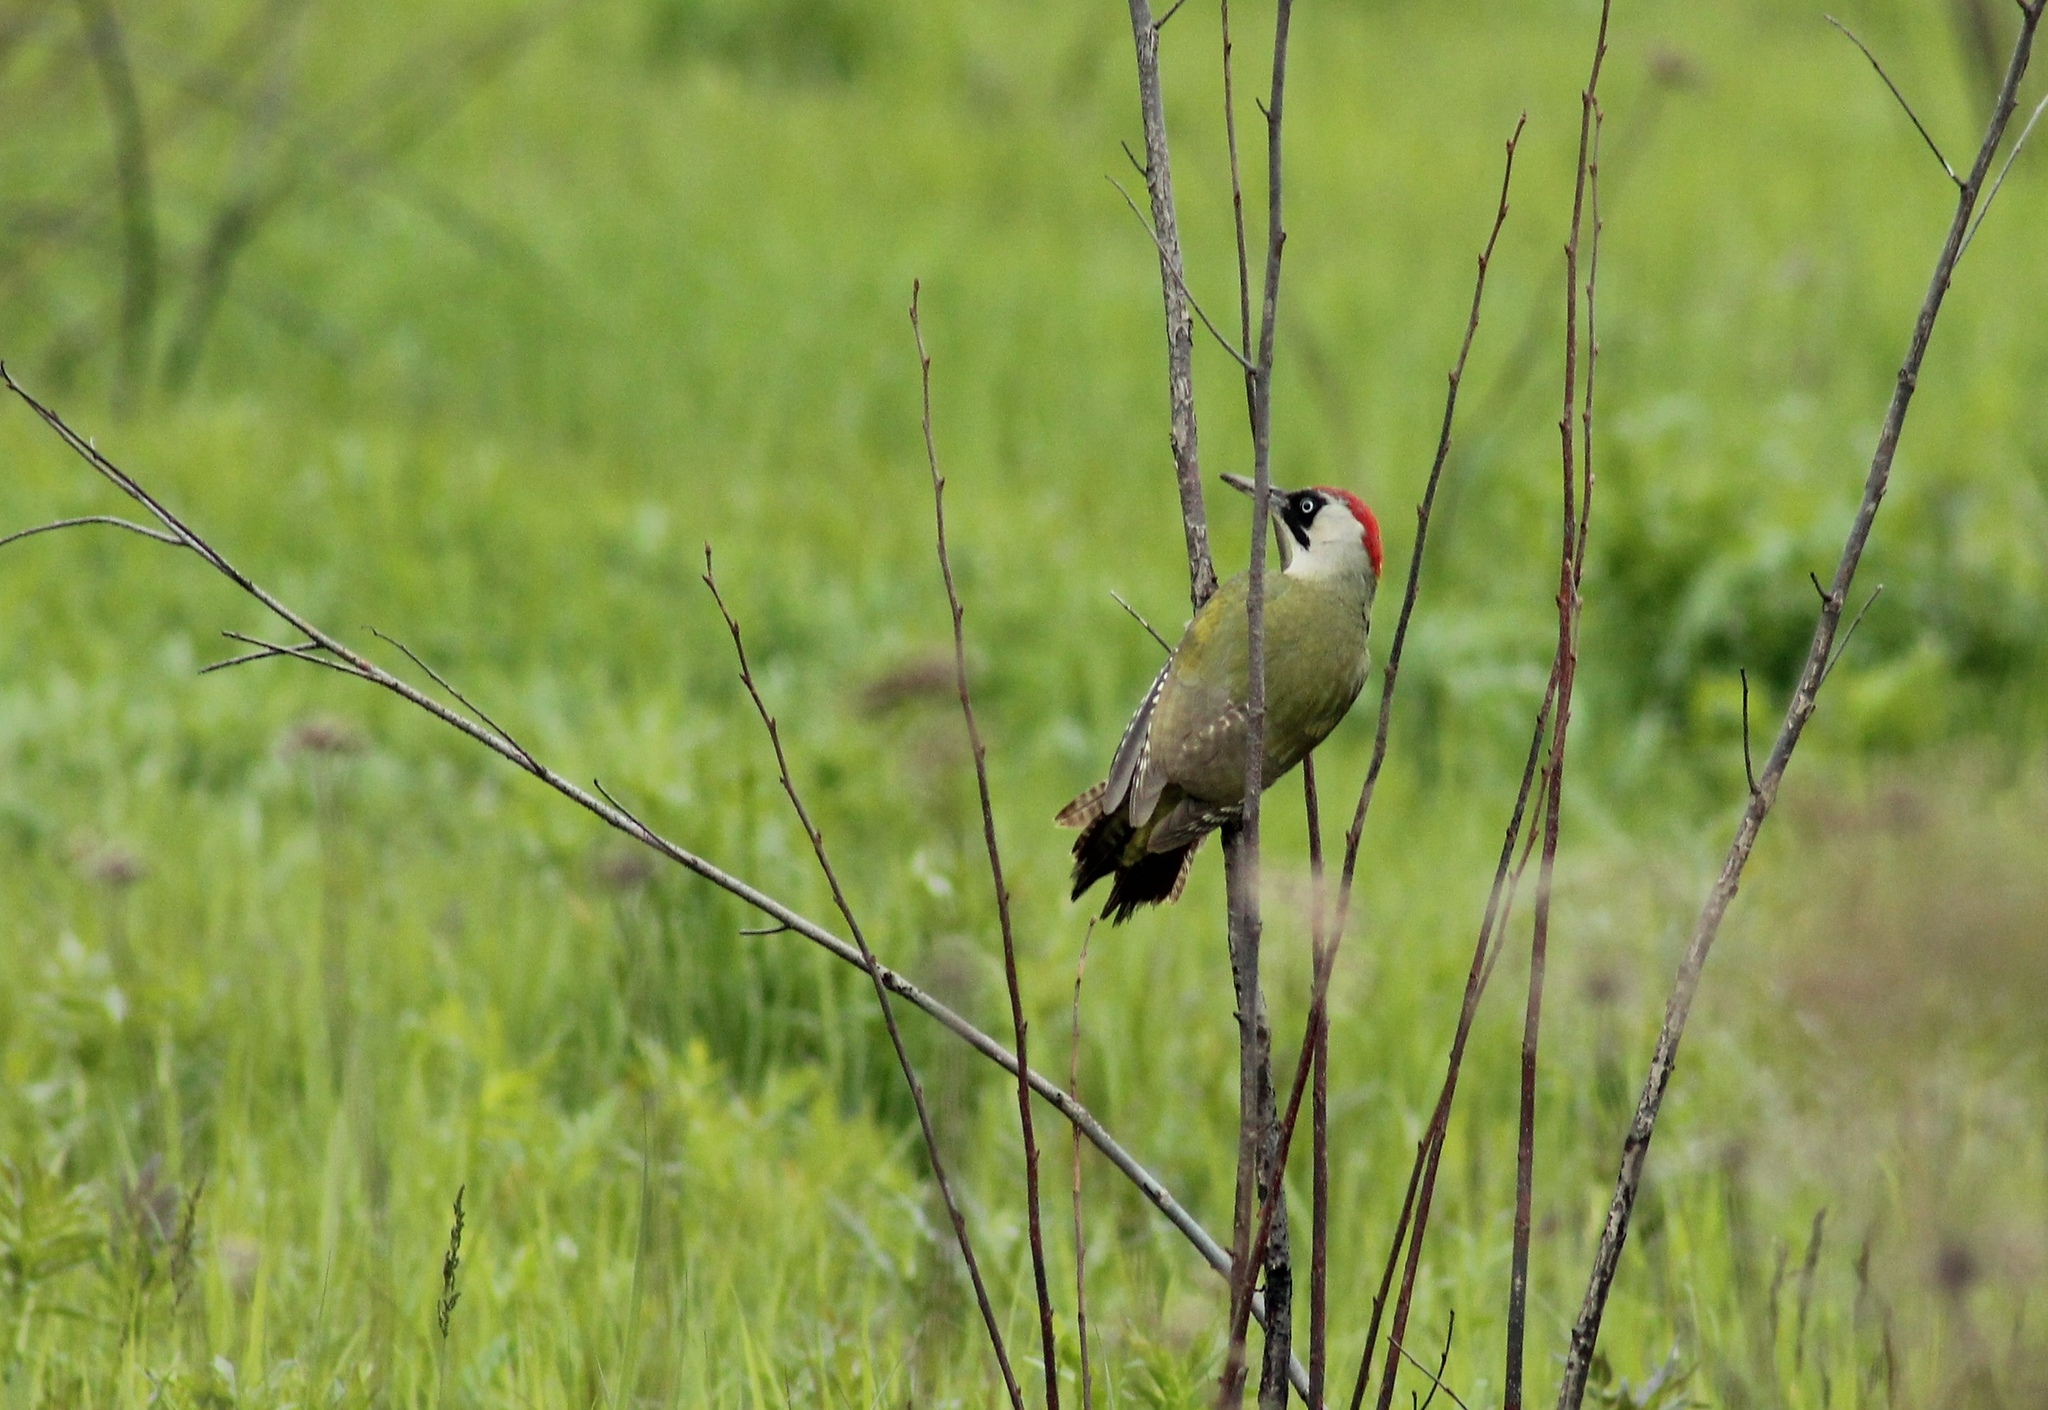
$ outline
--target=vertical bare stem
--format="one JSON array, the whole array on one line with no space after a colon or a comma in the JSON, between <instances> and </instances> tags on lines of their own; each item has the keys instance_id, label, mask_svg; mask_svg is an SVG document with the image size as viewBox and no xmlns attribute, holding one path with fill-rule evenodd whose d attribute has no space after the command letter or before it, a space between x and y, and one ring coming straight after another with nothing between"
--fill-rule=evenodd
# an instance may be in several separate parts
<instances>
[{"instance_id":1,"label":"vertical bare stem","mask_svg":"<svg viewBox=\"0 0 2048 1410\"><path fill-rule=\"evenodd\" d=\"M1255 421L1257 416L1255 364L1251 361L1253 352L1248 252L1235 109L1229 0L1221 0L1222 65L1227 144L1231 182L1233 222L1240 303L1240 355L1245 368L1245 383L1248 415Z\"/></svg>"},{"instance_id":2,"label":"vertical bare stem","mask_svg":"<svg viewBox=\"0 0 2048 1410\"><path fill-rule=\"evenodd\" d=\"M1404 1230L1407 1235L1401 1286L1396 1299L1377 1403L1378 1410L1390 1410L1400 1349L1404 1341L1446 1132L1469 1037L1490 972L1488 957L1513 892L1510 876L1515 846L1520 837L1549 726L1557 680L1555 660L1546 694L1537 715L1525 765L1477 939L1447 1063L1444 1082L1412 1171L1408 1201L1413 1207L1412 1225L1406 1207L1389 1251L1387 1268L1361 1359L1351 1402L1352 1410L1360 1410L1367 1385L1383 1305L1393 1269L1401 1259Z\"/></svg>"},{"instance_id":3,"label":"vertical bare stem","mask_svg":"<svg viewBox=\"0 0 2048 1410\"><path fill-rule=\"evenodd\" d=\"M733 639L741 679L768 734L777 764L781 784L807 837L839 911L855 941L874 987L884 1024L913 1101L936 1184L949 1215L1013 1409L1023 1410L1023 1399L973 1248L965 1219L948 1179L922 1086L907 1051L881 971L831 863L820 832L807 811L791 775L775 716L769 711L751 675L740 627L727 607L715 582L710 549L706 544L704 579Z\"/></svg>"},{"instance_id":4,"label":"vertical bare stem","mask_svg":"<svg viewBox=\"0 0 2048 1410\"><path fill-rule=\"evenodd\" d=\"M1145 173L1161 267L1168 348L1170 434L1189 565L1191 600L1196 609L1205 603L1216 587L1199 466L1198 432L1193 385L1193 325L1179 237L1158 61L1159 33L1148 0L1128 0L1135 45L1146 152Z\"/></svg>"},{"instance_id":5,"label":"vertical bare stem","mask_svg":"<svg viewBox=\"0 0 2048 1410\"><path fill-rule=\"evenodd\" d=\"M1253 1212L1271 1191L1277 1206L1284 1206L1281 1165L1271 1105L1272 1082L1260 976L1260 804L1265 780L1266 700L1264 618L1267 527L1270 507L1271 389L1280 276L1284 246L1283 121L1291 0L1277 0L1270 97L1266 106L1268 161L1268 236L1252 409L1254 478L1247 599L1248 673L1244 800L1240 820L1229 836L1225 857L1230 893L1229 936L1240 1027L1241 1106L1239 1171L1234 1247L1239 1252L1231 1314L1233 1333L1220 1388L1220 1403L1233 1406L1241 1400L1244 1374L1243 1316L1257 1274L1250 1256ZM1291 1349L1291 1263L1285 1256L1285 1235L1279 1231L1268 1243L1266 1262L1267 1333L1260 1389L1261 1407L1283 1405L1288 1393L1286 1370Z\"/></svg>"},{"instance_id":6,"label":"vertical bare stem","mask_svg":"<svg viewBox=\"0 0 2048 1410\"><path fill-rule=\"evenodd\" d=\"M1575 684L1585 543L1592 488L1593 370L1597 354L1592 325L1593 275L1587 278L1586 378L1582 397L1579 375L1579 253L1590 187L1593 200L1593 270L1598 269L1597 149L1601 117L1597 95L1606 52L1611 0L1603 1L1591 72L1581 96L1581 119L1572 218L1566 249L1566 309L1563 406L1561 421L1562 503L1554 709L1544 786L1542 849L1535 902L1521 1057L1515 1203L1504 1371L1504 1410L1522 1410L1528 1267L1533 1207L1536 1094L1541 1017L1572 701Z\"/></svg>"},{"instance_id":7,"label":"vertical bare stem","mask_svg":"<svg viewBox=\"0 0 2048 1410\"><path fill-rule=\"evenodd\" d=\"M1016 1089L1024 1158L1028 1232L1039 1309L1047 1410L1059 1410L1057 1347L1042 1228L1037 1149L1028 1080L1027 1024L1023 1010L1010 905L996 834L984 744L975 717L967 675L963 625L964 611L950 566L943 501L945 481L939 467L931 416L931 359L925 347L919 316L919 285L914 283L909 315L919 356L922 396L922 426L933 490L937 552L950 610L955 651L956 687L973 759L982 814L984 836L1002 940L1004 971L1010 1004L1018 1069Z\"/></svg>"},{"instance_id":8,"label":"vertical bare stem","mask_svg":"<svg viewBox=\"0 0 2048 1410\"><path fill-rule=\"evenodd\" d=\"M1086 1309L1086 1245L1083 1216L1081 1135L1077 1127L1072 1129L1072 1211L1075 1249L1076 1315L1083 1403L1083 1410L1093 1410L1093 1386ZM1092 919L1085 933L1074 981L1070 1051L1069 1095L1078 1105L1080 1098L1081 998L1089 948L1095 923Z\"/></svg>"},{"instance_id":9,"label":"vertical bare stem","mask_svg":"<svg viewBox=\"0 0 2048 1410\"><path fill-rule=\"evenodd\" d=\"M1959 190L1956 209L1900 366L1859 505L1821 609L1807 657L1779 733L1681 959L1647 1077L1623 1147L1621 1165L1581 1311L1571 1334L1558 1400L1559 1410L1578 1410L1657 1121L1705 964L1763 824L1774 804L1785 770L1816 707L1819 690L1828 670L1841 617L1884 494L1927 349L1969 231L1971 217L2013 112L2048 0L2021 4L2021 24L1996 104L1974 164Z\"/></svg>"},{"instance_id":10,"label":"vertical bare stem","mask_svg":"<svg viewBox=\"0 0 2048 1410\"><path fill-rule=\"evenodd\" d=\"M1328 1149L1327 1015L1320 1010L1312 1030L1313 1050L1301 1060L1313 1064L1311 1182L1312 1211L1310 1290L1309 1359L1310 1389L1306 1398L1311 1410L1321 1410L1325 1394L1326 1365L1328 1220L1329 1216ZM1325 973L1325 951L1329 943L1324 926L1325 860L1315 762L1312 753L1302 763L1311 873L1311 932L1313 974ZM1284 1151L1292 1133L1283 1129L1281 1145ZM1319 990L1312 992L1312 1010L1318 1009Z\"/></svg>"}]
</instances>

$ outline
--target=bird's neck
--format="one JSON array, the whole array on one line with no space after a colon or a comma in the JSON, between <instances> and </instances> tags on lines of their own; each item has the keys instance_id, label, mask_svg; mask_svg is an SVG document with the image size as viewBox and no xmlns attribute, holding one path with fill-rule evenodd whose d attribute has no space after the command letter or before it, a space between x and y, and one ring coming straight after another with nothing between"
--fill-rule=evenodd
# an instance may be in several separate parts
<instances>
[{"instance_id":1,"label":"bird's neck","mask_svg":"<svg viewBox=\"0 0 2048 1410\"><path fill-rule=\"evenodd\" d=\"M1284 571L1286 576L1297 581L1326 583L1347 578L1363 578L1369 576L1370 561L1361 543L1325 540L1296 553Z\"/></svg>"}]
</instances>

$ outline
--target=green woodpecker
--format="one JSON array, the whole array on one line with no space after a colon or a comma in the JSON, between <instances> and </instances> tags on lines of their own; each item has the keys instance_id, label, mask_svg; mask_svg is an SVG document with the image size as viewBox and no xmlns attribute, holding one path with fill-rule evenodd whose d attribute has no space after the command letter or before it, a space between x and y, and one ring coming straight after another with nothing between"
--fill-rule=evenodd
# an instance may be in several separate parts
<instances>
[{"instance_id":1,"label":"green woodpecker","mask_svg":"<svg viewBox=\"0 0 2048 1410\"><path fill-rule=\"evenodd\" d=\"M1058 814L1059 824L1083 830L1074 845L1073 898L1079 897L1105 875L1114 879L1102 916L1120 925L1141 906L1179 899L1202 839L1241 814L1245 779L1249 668L1246 573L1222 585L1196 614L1122 735L1106 781L1087 790ZM1266 575L1265 622L1266 727L1263 783L1269 787L1302 760L1345 717L1367 678L1369 619L1383 559L1378 521L1360 498L1341 488L1269 492L1286 559L1284 572Z\"/></svg>"}]
</instances>

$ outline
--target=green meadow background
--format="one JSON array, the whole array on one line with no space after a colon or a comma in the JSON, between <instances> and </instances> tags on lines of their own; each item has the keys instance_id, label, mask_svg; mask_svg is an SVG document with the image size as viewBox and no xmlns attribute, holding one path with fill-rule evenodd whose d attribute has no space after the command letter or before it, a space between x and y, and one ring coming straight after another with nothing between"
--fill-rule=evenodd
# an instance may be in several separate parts
<instances>
[{"instance_id":1,"label":"green meadow background","mask_svg":"<svg viewBox=\"0 0 2048 1410\"><path fill-rule=\"evenodd\" d=\"M822 919L831 913L698 576L708 541L805 791L878 951L993 1032L1007 1033L999 953L935 561L907 301L921 278L939 449L1039 1067L1062 1074L1085 909L1068 905L1057 806L1097 777L1159 654L1109 592L1173 630L1187 590L1167 445L1157 259L1119 193L1140 135L1126 9L1109 1L621 0L601 5L6 0L0 7L0 350L11 371L283 598L359 645L399 636L572 778L596 777L670 835ZM1001 1395L865 978L622 839L420 714L331 675L272 661L198 677L263 615L195 559L91 527L0 549L0 1401L9 1406L986 1406ZM1631 1408L2039 1406L2048 1396L2048 716L2048 153L2018 161L1945 310L1862 581L1886 587L1831 683L1706 977L1611 1310L1597 1403ZM1946 177L1817 0L1619 0L1605 90L1597 502L1541 1075L1529 1376L1549 1396L1674 961L1743 800L1740 670L1774 730L1851 511L1952 200ZM1346 1391L1414 1145L1426 1120L1553 636L1562 256L1592 0L1483 7L1307 0L1295 7L1274 476L1358 489L1387 523L1390 580L1401 574L1508 131L1530 119L1428 565L1332 1020L1332 1379ZM1082 1002L1081 1095L1215 1232L1229 1226L1237 1086L1218 863L1206 858L1180 907L1094 936ZM1449 1139L1411 1338L1470 1406L1500 1398L1525 925L1520 922L1481 1016ZM1088 1156L1086 1279L1097 1404L1203 1405L1223 1350L1224 1286L1105 1163ZM1026 1387L1041 1394L1011 1089L932 1024L904 1017ZM1843 0L1958 165L1974 150L2010 5ZM1236 321L1215 6L1194 0L1164 30L1176 176L1196 296ZM0 410L0 531L124 506L15 402ZM1307 991L1302 808L1292 778L1270 795L1267 978L1288 1055ZM1066 1399L1079 1400L1065 1128L1040 1108ZM1250 469L1236 369L1198 341L1204 470ZM1318 755L1332 825L1354 796L1371 738L1362 708ZM1271 6L1236 6L1242 124L1255 150ZM1226 571L1245 561L1243 501L1218 491L1213 532ZM456 1190L465 1190L457 1304L439 1307ZM123 204L117 172L141 132L147 200Z\"/></svg>"}]
</instances>

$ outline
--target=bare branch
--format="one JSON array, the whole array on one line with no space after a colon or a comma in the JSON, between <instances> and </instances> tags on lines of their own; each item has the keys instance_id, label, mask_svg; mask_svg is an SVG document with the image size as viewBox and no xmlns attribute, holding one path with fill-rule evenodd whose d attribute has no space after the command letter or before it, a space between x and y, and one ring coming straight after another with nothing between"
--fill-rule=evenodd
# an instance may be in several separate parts
<instances>
[{"instance_id":1,"label":"bare branch","mask_svg":"<svg viewBox=\"0 0 2048 1410\"><path fill-rule=\"evenodd\" d=\"M1459 351L1448 376L1448 387L1437 448L1417 513L1417 530L1402 604L1382 677L1382 694L1376 727L1374 751L1346 839L1345 859L1340 877L1333 944L1340 944L1346 925L1364 826L1387 753L1393 702L1409 628L1417 601L1431 515L1452 446L1458 400L1468 359L1479 329L1488 274L1501 231L1508 216L1515 159L1528 117L1523 111L1506 143L1502 182L1494 220L1478 260L1472 302Z\"/></svg>"},{"instance_id":2,"label":"bare branch","mask_svg":"<svg viewBox=\"0 0 2048 1410\"><path fill-rule=\"evenodd\" d=\"M1966 252L1984 223L2013 165L2048 109L2048 96L2044 96L2034 109L2021 134L2007 154L2006 158L1963 242L1962 252Z\"/></svg>"},{"instance_id":3,"label":"bare branch","mask_svg":"<svg viewBox=\"0 0 2048 1410\"><path fill-rule=\"evenodd\" d=\"M1141 113L1145 135L1146 158L1141 168L1147 182L1160 260L1167 335L1170 433L1190 574L1191 602L1198 609L1215 590L1216 580L1210 550L1199 463L1198 428L1193 394L1192 329L1172 182L1163 96L1158 69L1159 34L1147 0L1129 0L1138 74Z\"/></svg>"},{"instance_id":4,"label":"bare branch","mask_svg":"<svg viewBox=\"0 0 2048 1410\"><path fill-rule=\"evenodd\" d=\"M1219 1387L1219 1405L1228 1410L1242 1399L1249 1296L1261 1262L1252 1257L1254 1221L1264 1224L1269 1237L1263 1260L1269 1315L1259 1395L1261 1407L1284 1405L1287 1393L1286 1369L1291 1350L1291 1270L1284 1213L1284 1158L1272 1107L1272 1074L1261 982L1262 915L1260 910L1261 814L1268 720L1265 648L1266 538L1270 512L1271 396L1279 290L1286 235L1284 219L1284 102L1292 0L1277 0L1267 123L1267 245L1259 337L1250 398L1254 467L1246 599L1248 661L1243 802L1239 822L1226 833L1225 851L1230 951L1240 1033L1240 1141L1233 1251L1237 1254L1231 1312L1232 1334ZM1276 1213L1258 1221L1256 1210L1269 1201Z\"/></svg>"},{"instance_id":5,"label":"bare branch","mask_svg":"<svg viewBox=\"0 0 2048 1410\"><path fill-rule=\"evenodd\" d=\"M1571 1334L1558 1400L1559 1410L1580 1410L1605 1308L1620 1258L1655 1127L1704 966L1790 760L1815 709L1825 679L1840 617L1888 484L1894 458L1933 331L1955 271L1979 196L2014 112L2047 0L2021 4L2022 21L2000 93L1969 176L1961 183L1955 211L1896 380L1857 512L1846 537L1831 589L1824 599L1800 679L1754 795L1750 798L1719 875L1703 907L1674 981L1651 1065L1623 1147L1620 1169L1582 1307Z\"/></svg>"},{"instance_id":6,"label":"bare branch","mask_svg":"<svg viewBox=\"0 0 2048 1410\"><path fill-rule=\"evenodd\" d=\"M1823 17L1850 40L1861 51L1907 115L1924 142L1951 181L1960 188L1962 181L1902 92L1886 71L1878 58L1862 40L1832 15L1828 14Z\"/></svg>"},{"instance_id":7,"label":"bare branch","mask_svg":"<svg viewBox=\"0 0 2048 1410\"><path fill-rule=\"evenodd\" d=\"M1240 311L1240 333L1239 362L1247 371L1246 392L1248 414L1256 418L1254 368L1250 361L1252 345L1249 263L1237 131L1232 58L1233 54L1228 0L1221 0L1221 34L1223 90L1232 197L1232 206Z\"/></svg>"},{"instance_id":8,"label":"bare branch","mask_svg":"<svg viewBox=\"0 0 2048 1410\"><path fill-rule=\"evenodd\" d=\"M1388 1251L1384 1274L1375 1302L1350 1401L1350 1410L1360 1410L1368 1383L1385 1305L1397 1266L1403 1270L1389 1333L1396 1342L1405 1336L1450 1113L1453 1106L1468 1040L1499 949L1494 937L1506 933L1505 918L1521 874L1519 866L1510 874L1548 729L1557 683L1556 660L1535 721L1524 767L1475 945L1438 1099L1423 1139L1419 1142L1401 1215ZM1397 1355L1388 1348L1379 1406L1390 1406ZM1405 1238L1406 1262L1401 1263Z\"/></svg>"},{"instance_id":9,"label":"bare branch","mask_svg":"<svg viewBox=\"0 0 2048 1410\"><path fill-rule=\"evenodd\" d=\"M181 547L186 545L176 536L158 531L114 516L94 515L66 519L47 523L0 537L0 547L47 532L86 525L106 525L119 528L155 541Z\"/></svg>"},{"instance_id":10,"label":"bare branch","mask_svg":"<svg viewBox=\"0 0 2048 1410\"><path fill-rule=\"evenodd\" d=\"M1086 1244L1083 1214L1081 1138L1079 1128L1074 1126L1072 1133L1072 1210L1075 1252L1076 1318L1083 1402L1083 1410L1093 1410L1094 1398L1086 1313ZM1078 1103L1080 1095L1081 999L1089 948L1096 921L1090 918L1077 963L1073 990L1070 1049L1069 1095Z\"/></svg>"},{"instance_id":11,"label":"bare branch","mask_svg":"<svg viewBox=\"0 0 2048 1410\"><path fill-rule=\"evenodd\" d=\"M252 662L295 655L294 650L281 647L265 646L260 649L210 664L200 669L198 674L205 675ZM301 643L295 652L306 652L316 649L313 643ZM222 634L236 640L249 639L227 633ZM318 664L332 664L324 661Z\"/></svg>"},{"instance_id":12,"label":"bare branch","mask_svg":"<svg viewBox=\"0 0 2048 1410\"><path fill-rule=\"evenodd\" d=\"M1750 717L1750 690L1746 668L1740 671L1742 699L1742 739L1744 764L1749 796L1754 797L1757 787L1752 755Z\"/></svg>"},{"instance_id":13,"label":"bare branch","mask_svg":"<svg viewBox=\"0 0 2048 1410\"><path fill-rule=\"evenodd\" d=\"M1164 650L1170 655L1174 648L1149 622L1146 618L1116 591L1111 590L1110 595L1152 638Z\"/></svg>"},{"instance_id":14,"label":"bare branch","mask_svg":"<svg viewBox=\"0 0 2048 1410\"><path fill-rule=\"evenodd\" d=\"M1311 1008L1317 1012L1308 1053L1296 1061L1312 1064L1311 1131L1311 1226L1309 1364L1311 1385L1307 1400L1311 1410L1321 1410L1325 1395L1327 1360L1327 1287L1329 1218L1328 1025L1326 1004L1318 1006L1312 981ZM1325 927L1325 857L1318 784L1313 751L1301 761L1310 861L1310 928L1313 975L1324 973L1330 939ZM1293 1136L1290 1129L1280 1132L1283 1151ZM1284 1157L1278 1167L1284 1171Z\"/></svg>"},{"instance_id":15,"label":"bare branch","mask_svg":"<svg viewBox=\"0 0 2048 1410\"><path fill-rule=\"evenodd\" d=\"M739 676L770 739L783 789L811 845L816 860L872 980L886 1030L913 1101L934 1179L953 1226L957 1245L969 1273L988 1336L1014 1410L1023 1410L1023 1397L1010 1364L1008 1352L975 1255L963 1212L950 1185L923 1090L900 1033L888 989L880 977L879 967L830 860L821 835L793 782L775 715L770 712L751 674L739 623L728 608L716 584L710 545L706 544L703 578L729 631L737 657Z\"/></svg>"},{"instance_id":16,"label":"bare branch","mask_svg":"<svg viewBox=\"0 0 2048 1410\"><path fill-rule=\"evenodd\" d=\"M398 650L460 704L498 734L530 766L533 761L531 753L507 730L466 696L435 669L404 644L374 627L367 627L372 634Z\"/></svg>"},{"instance_id":17,"label":"bare branch","mask_svg":"<svg viewBox=\"0 0 2048 1410\"><path fill-rule=\"evenodd\" d=\"M1399 1342L1394 1343L1395 1349L1431 1382L1431 1395L1422 1402L1422 1410L1426 1410L1430 1401L1440 1389L1462 1410L1471 1410L1465 1401L1440 1378L1447 1364L1452 1337L1455 1327L1455 1310L1450 1315L1445 1344L1437 1368L1433 1371L1424 1363L1418 1360Z\"/></svg>"},{"instance_id":18,"label":"bare branch","mask_svg":"<svg viewBox=\"0 0 2048 1410\"><path fill-rule=\"evenodd\" d=\"M1220 347L1249 374L1255 371L1253 364L1229 340L1216 326L1187 287L1184 274L1179 265L1175 264L1171 269L1172 277L1178 281L1180 291L1188 305ZM1165 247L1157 231L1153 229L1127 189L1113 178L1107 178L1124 200L1153 241L1164 259Z\"/></svg>"},{"instance_id":19,"label":"bare branch","mask_svg":"<svg viewBox=\"0 0 2048 1410\"><path fill-rule=\"evenodd\" d=\"M1004 969L1020 1073L1016 1091L1025 1167L1027 1225L1039 1311L1047 1410L1059 1410L1059 1371L1053 1309L1043 1242L1037 1150L1028 1083L1020 1074L1028 1068L1027 1029L1016 959L1012 917L997 838L984 746L973 709L966 664L962 605L950 565L944 511L944 481L937 456L931 412L931 360L924 343L919 315L920 286L914 282L909 316L921 368L922 427L932 485L937 556L951 614L957 691L975 770L987 856L1001 934Z\"/></svg>"},{"instance_id":20,"label":"bare branch","mask_svg":"<svg viewBox=\"0 0 2048 1410\"><path fill-rule=\"evenodd\" d=\"M1598 156L1603 115L1597 97L1605 57L1612 0L1603 0L1590 76L1583 92L1571 227L1566 249L1566 306L1562 438L1562 522L1557 603L1558 633L1554 667L1555 703L1545 782L1541 857L1535 901L1520 1073L1516 1193L1506 1334L1504 1410L1522 1410L1528 1267L1534 1191L1534 1151L1540 1028L1571 711L1575 685L1585 549L1593 488L1594 385L1598 351L1594 313L1599 241ZM1585 225L1591 225L1591 252L1586 286L1585 373L1582 391L1578 379L1579 248ZM1579 418L1576 456L1582 482L1575 485L1574 410Z\"/></svg>"},{"instance_id":21,"label":"bare branch","mask_svg":"<svg viewBox=\"0 0 2048 1410\"><path fill-rule=\"evenodd\" d=\"M240 657L202 668L200 675L249 661L279 657L289 657L360 679L370 679L365 673L346 660L333 659L325 653L326 648L317 642L296 646L271 643L252 636L224 630L221 636L259 649Z\"/></svg>"},{"instance_id":22,"label":"bare branch","mask_svg":"<svg viewBox=\"0 0 2048 1410\"><path fill-rule=\"evenodd\" d=\"M1840 642L1823 669L1820 678L1823 685L1847 651L1856 631L1871 608L1884 590L1884 584L1878 584L1841 637Z\"/></svg>"}]
</instances>

